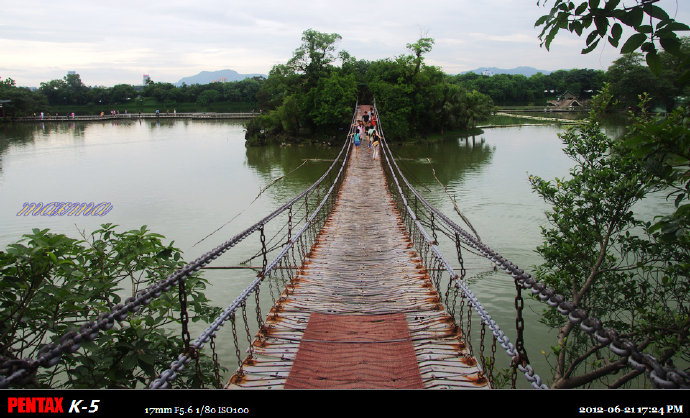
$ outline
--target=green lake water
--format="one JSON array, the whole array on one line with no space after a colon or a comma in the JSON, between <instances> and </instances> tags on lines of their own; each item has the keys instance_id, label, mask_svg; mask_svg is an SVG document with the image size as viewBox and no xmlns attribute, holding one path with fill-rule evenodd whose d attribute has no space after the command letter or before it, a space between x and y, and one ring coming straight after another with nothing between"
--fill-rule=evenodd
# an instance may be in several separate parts
<instances>
[{"instance_id":1,"label":"green lake water","mask_svg":"<svg viewBox=\"0 0 690 418\"><path fill-rule=\"evenodd\" d=\"M131 230L146 224L152 231L162 234L184 252L185 260L192 260L243 230L310 185L322 174L341 147L320 145L245 147L243 121L124 121L80 123L15 124L0 126L0 244L3 248L34 228L46 228L78 238L80 231L92 232L100 223L112 223ZM447 140L441 143L393 145L392 150L409 181L433 204L461 224L447 193L451 194L486 244L528 272L540 261L534 250L541 241L540 226L545 225L545 203L532 191L528 180L530 173L549 179L566 176L571 163L562 153L558 126L526 126L488 129L480 136ZM491 263L468 254L466 265L474 293L513 342L515 333L514 284L508 274L494 271ZM26 202L109 202L113 209L103 217L16 216ZM526 300L526 348L537 373L546 379L550 373L541 353L554 343L554 337L537 322L542 303ZM216 270L204 272L213 289L208 293L214 304L226 307L255 276L249 270ZM220 264L235 265L257 250L249 245L225 257ZM660 200L639 211L653 213L657 205L671 205ZM220 348L228 355L234 353L231 343ZM442 248L451 256L454 248ZM204 330L200 324L194 332Z\"/></svg>"}]
</instances>

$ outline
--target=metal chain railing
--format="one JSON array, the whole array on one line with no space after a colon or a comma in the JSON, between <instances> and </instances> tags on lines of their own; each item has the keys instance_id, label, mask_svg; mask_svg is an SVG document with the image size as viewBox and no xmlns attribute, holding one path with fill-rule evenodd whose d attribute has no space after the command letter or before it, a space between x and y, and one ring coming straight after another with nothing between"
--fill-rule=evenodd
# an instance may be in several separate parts
<instances>
[{"instance_id":1,"label":"metal chain railing","mask_svg":"<svg viewBox=\"0 0 690 418\"><path fill-rule=\"evenodd\" d=\"M381 137L382 153L385 163L384 170L389 180L389 185L413 241L428 270L443 271L447 272L449 276L449 286L457 287L462 296L463 300L467 300L468 308L466 319L466 326L462 329L463 333L471 334L471 314L473 310L479 314L482 324L490 329L493 335L501 344L511 358L518 358L519 354L508 338L482 305L478 299L451 266L442 254L437 244L438 235L428 233L409 204L401 182L405 182L402 176L394 171L395 162L389 149L378 116L377 121L377 129ZM529 364L522 367L526 377L535 388L546 388ZM472 353L471 339L466 336L464 342ZM449 309L449 298L444 302L449 313L455 308ZM493 377L484 376L491 382ZM411 191L411 186L406 184L407 188ZM484 369L485 374L488 369Z\"/></svg>"},{"instance_id":2,"label":"metal chain railing","mask_svg":"<svg viewBox=\"0 0 690 418\"><path fill-rule=\"evenodd\" d=\"M63 355L68 355L77 351L83 343L93 341L103 332L113 328L116 321L124 321L130 314L135 313L173 287L178 286L186 279L256 232L262 230L265 225L288 210L292 219L295 204L309 198L313 192L318 189L327 178L340 176L340 172L333 174L338 163L342 164L349 152L349 144L346 140L337 156L321 177L305 190L262 219L235 236L172 273L165 278L142 290L118 305L111 311L102 313L96 318L83 324L79 329L67 332L57 339L57 343L48 344L40 349L36 359L16 359L0 358L0 388L7 388L11 385L21 385L30 382L39 368L52 367L60 361ZM187 322L187 311L183 308L182 317L183 327ZM186 339L186 332L183 328L183 339ZM192 345L190 349L199 348ZM184 305L183 298L180 305Z\"/></svg>"},{"instance_id":3,"label":"metal chain railing","mask_svg":"<svg viewBox=\"0 0 690 418\"><path fill-rule=\"evenodd\" d=\"M336 199L350 151L349 133L341 150L325 173L310 187L252 226L146 289L141 290L111 311L102 313L95 319L61 336L59 342L42 347L36 359L0 359L0 389L30 381L39 367L51 367L58 363L64 354L70 354L79 349L82 343L95 340L101 332L111 329L117 321L122 321L176 285L180 291L182 330L185 349L152 384L151 388L166 388L191 359L198 359L198 352L209 342L213 353L215 385L221 385L215 344L216 333L226 321L231 321L238 367L235 378L241 380L243 365L252 358L252 336L247 311L250 294L254 294L257 334L259 338L270 330L270 324L264 323L261 296L267 294L268 304L274 308L290 293L298 267L307 256ZM619 356L626 357L633 368L646 374L657 388L689 388L690 379L686 373L674 368L663 367L653 356L640 352L634 343L619 337L615 331L603 327L601 321L587 316L585 312L529 275L460 227L426 201L410 184L398 166L385 140L379 116L376 128L381 137L381 149L389 184L411 237L427 269L438 272L432 280L440 294L443 271L448 274L448 288L445 292L446 309L455 317L457 296L461 296L458 313L461 324L468 323L463 331L471 334L473 309L479 314L481 322L481 357L482 367L492 385L497 341L534 388L546 388L527 361L522 334L524 323L521 315L523 302L520 294L516 293L516 328L518 332L517 347L512 344L466 284L460 243L470 247L512 276L519 292L520 287L529 289L543 301L557 310ZM262 259L263 269L249 285L194 342L190 342L184 283L187 278L257 231L260 231L262 248L258 254ZM271 249L267 248L265 225L287 210L287 239ZM439 232L453 237L461 267L459 276L441 254L438 246ZM491 359L483 359L484 337L486 326L493 335ZM293 223L303 218L295 219L295 203L303 201L304 208L304 225L295 233ZM240 328L247 338L248 357L241 358ZM319 197L316 209L309 213L309 200L312 191ZM317 192L328 177L330 186L322 198ZM281 252L269 263L268 252L279 247ZM271 291L271 282L284 288L283 293ZM262 282L269 282L269 292L259 293ZM424 213L428 222L424 223L419 213ZM244 323L238 324L238 309ZM413 198L414 210L408 203ZM339 171L333 171L340 162ZM466 343L472 349L469 338ZM425 228L431 228L431 235Z\"/></svg>"},{"instance_id":4,"label":"metal chain railing","mask_svg":"<svg viewBox=\"0 0 690 418\"><path fill-rule=\"evenodd\" d=\"M621 357L626 357L629 364L639 372L644 372L656 388L690 388L690 375L684 371L671 366L664 367L654 356L643 352L630 340L620 337L615 330L603 327L601 320L591 317L582 309L533 277L505 258L459 226L436 208L429 204L405 177L395 161L385 139L382 143L382 151L386 151L390 158L390 170L396 178L400 179L406 190L414 199L417 214L423 207L431 213L427 218L434 219L435 224L442 223L460 238L462 242L493 263L512 277L516 284L523 288L528 289L542 301L555 308L571 322L578 325L600 343L607 345L612 352ZM518 367L534 385L533 371L523 360ZM519 322L520 313L520 300L516 297L516 309L518 309L517 327L519 334L525 324ZM524 359L524 345L514 352L519 355L515 359ZM383 133L378 117L377 129ZM401 187L400 194L404 195ZM459 285L462 281L456 281Z\"/></svg>"},{"instance_id":5,"label":"metal chain railing","mask_svg":"<svg viewBox=\"0 0 690 418\"><path fill-rule=\"evenodd\" d=\"M253 347L260 344L271 329L270 318L276 314L277 307L290 291L292 282L296 275L295 268L302 265L335 203L337 192L342 182L350 150L349 133L343 148L333 164L340 161L340 166L329 188L298 231L293 231L290 224L289 231L290 237L276 257L270 262L265 261L265 266L257 276L245 289L190 345L192 349L201 350L216 334L229 319L232 323L232 333L238 367L231 379L231 383L240 381L244 375L244 366L251 363L254 356ZM159 377L149 387L153 389L167 388L191 359L186 353L181 353ZM248 353L245 359L241 357L243 343L238 332L238 319L236 313L241 310ZM251 294L254 294L255 322L250 322L246 312ZM263 283L267 283L269 288L265 300L260 297L260 289ZM264 321L265 308L261 308L264 301L269 310L268 318ZM285 288L283 293L273 292L273 282L277 288ZM261 241L265 246L265 238L262 233ZM291 223L295 220L290 216L287 222ZM252 333L251 326L257 329ZM261 257L266 260L264 253Z\"/></svg>"}]
</instances>

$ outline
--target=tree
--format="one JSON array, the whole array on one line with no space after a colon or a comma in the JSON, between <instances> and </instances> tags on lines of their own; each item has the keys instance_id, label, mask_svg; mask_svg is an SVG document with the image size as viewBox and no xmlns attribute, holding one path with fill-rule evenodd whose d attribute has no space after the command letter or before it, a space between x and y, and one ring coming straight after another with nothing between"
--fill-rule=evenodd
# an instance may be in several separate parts
<instances>
[{"instance_id":1,"label":"tree","mask_svg":"<svg viewBox=\"0 0 690 418\"><path fill-rule=\"evenodd\" d=\"M356 101L357 89L356 83L353 75L342 75L337 72L332 72L330 76L319 79L317 88L310 91L315 95L311 101L318 104L308 114L318 128L335 129L343 126L343 121L347 121L352 112L352 103Z\"/></svg>"},{"instance_id":2,"label":"tree","mask_svg":"<svg viewBox=\"0 0 690 418\"><path fill-rule=\"evenodd\" d=\"M676 242L662 240L650 235L644 220L636 219L632 207L660 187L650 179L640 160L629 156L629 151L619 142L602 133L596 113L592 113L587 120L563 133L564 152L576 162L568 178L546 181L537 176L530 177L533 188L552 207L547 214L551 227L542 229L544 244L537 249L544 261L535 272L539 280L592 317L601 320L603 327L612 329L639 348L649 350L661 363L686 358L690 353L688 338L690 327L689 281L690 253L687 246L679 247ZM620 357L554 308L547 308L541 321L558 330L557 344L552 347L554 376L552 388L570 388L584 386L597 382L613 388L622 386L641 373L630 367L626 357ZM597 98L597 109L602 109L611 98L606 87Z\"/></svg>"},{"instance_id":3,"label":"tree","mask_svg":"<svg viewBox=\"0 0 690 418\"><path fill-rule=\"evenodd\" d=\"M87 103L89 96L89 88L83 83L78 74L71 73L64 76L63 79L57 79L40 83L39 91L45 96L51 105L78 105Z\"/></svg>"},{"instance_id":4,"label":"tree","mask_svg":"<svg viewBox=\"0 0 690 418\"><path fill-rule=\"evenodd\" d=\"M147 85L144 89L143 95L148 97L152 97L156 99L162 106L170 106L175 100L175 93L177 89L172 83L162 82L157 83L152 83Z\"/></svg>"},{"instance_id":5,"label":"tree","mask_svg":"<svg viewBox=\"0 0 690 418\"><path fill-rule=\"evenodd\" d=\"M64 78L67 94L67 104L84 104L86 101L86 95L88 91L88 87L83 83L79 75L75 73L68 73Z\"/></svg>"},{"instance_id":6,"label":"tree","mask_svg":"<svg viewBox=\"0 0 690 418\"><path fill-rule=\"evenodd\" d=\"M273 66L269 73L267 80L262 84L257 94L257 100L260 107L264 110L271 110L277 108L286 96L297 92L297 87L301 76L297 74L288 66L284 64L278 64Z\"/></svg>"},{"instance_id":7,"label":"tree","mask_svg":"<svg viewBox=\"0 0 690 418\"><path fill-rule=\"evenodd\" d=\"M347 124L352 106L356 101L356 86L354 77L347 75L333 64L339 57L349 63L348 53L336 54L336 44L342 37L336 33L323 33L309 29L303 32L301 45L294 51L293 56L286 64L277 65L272 68L268 78L256 92L256 98L262 110L270 110L271 114L253 120L248 124L246 138L254 143L263 143L269 136L287 134L293 141L303 134L322 135L332 132L337 127Z\"/></svg>"},{"instance_id":8,"label":"tree","mask_svg":"<svg viewBox=\"0 0 690 418\"><path fill-rule=\"evenodd\" d=\"M491 97L494 103L501 105L546 105L547 99L552 99L556 96L568 91L581 98L591 98L594 92L598 91L605 80L605 73L599 70L579 69L559 70L546 75L539 73L528 77L518 74L498 74L490 76L471 73L459 74L450 78L452 82L461 84L468 91L476 90Z\"/></svg>"},{"instance_id":9,"label":"tree","mask_svg":"<svg viewBox=\"0 0 690 418\"><path fill-rule=\"evenodd\" d=\"M58 104L67 104L67 95L68 95L66 82L62 80L55 79L48 82L40 82L39 92L44 95L47 99L49 104L53 105Z\"/></svg>"},{"instance_id":10,"label":"tree","mask_svg":"<svg viewBox=\"0 0 690 418\"><path fill-rule=\"evenodd\" d=\"M411 123L413 131L418 130L421 113L425 111L423 96L426 89L431 81L429 77L424 77L422 73L426 72L423 66L424 62L423 55L431 51L434 42L433 38L423 37L416 42L405 46L414 54L411 56L402 56L398 58L398 62L402 64L407 75L407 82L411 87L412 106Z\"/></svg>"},{"instance_id":11,"label":"tree","mask_svg":"<svg viewBox=\"0 0 690 418\"><path fill-rule=\"evenodd\" d=\"M42 94L29 90L31 89L17 87L15 81L10 77L0 81L0 100L9 100L9 102L0 104L2 110L0 117L6 117L27 116L42 111L47 104L46 98Z\"/></svg>"},{"instance_id":12,"label":"tree","mask_svg":"<svg viewBox=\"0 0 690 418\"><path fill-rule=\"evenodd\" d=\"M686 252L690 246L690 108L682 106L674 110L668 117L660 119L652 117L647 111L648 98L641 103L642 112L634 121L621 146L630 153L630 157L640 162L642 167L649 176L649 182L663 188L675 205L675 211L671 214L661 213L649 228L650 233L655 234L657 238L673 244ZM687 270L680 270L678 274L683 273L687 280Z\"/></svg>"},{"instance_id":13,"label":"tree","mask_svg":"<svg viewBox=\"0 0 690 418\"><path fill-rule=\"evenodd\" d=\"M0 253L0 363L15 359L36 358L45 344L58 342L62 336L103 313L108 313L125 298L164 278L184 264L179 250L171 244L163 244L162 236L148 231L146 227L119 233L112 224L105 224L89 236L79 240L37 229ZM180 302L176 291L162 294L125 320L116 322L114 328L103 332L92 342L84 341L76 352L65 356L53 367L39 369L32 382L24 387L77 388L135 388L149 385L185 348L179 332ZM195 275L186 280L189 313L191 318L212 320L219 310L210 306L203 293L207 281ZM201 383L193 370L188 370L177 380L182 386L198 388ZM210 365L208 357L202 354L201 362Z\"/></svg>"},{"instance_id":14,"label":"tree","mask_svg":"<svg viewBox=\"0 0 690 418\"><path fill-rule=\"evenodd\" d=\"M201 92L197 98L197 104L204 106L217 101L222 97L219 92L213 89L208 89Z\"/></svg>"},{"instance_id":15,"label":"tree","mask_svg":"<svg viewBox=\"0 0 690 418\"><path fill-rule=\"evenodd\" d=\"M424 55L430 51L434 41L424 36L414 43L406 44L410 53L394 58L370 62L356 59L345 51L335 52L335 43L342 38L337 34L323 34L310 29L304 32L301 45L287 63L274 66L257 94L258 101L263 110L270 109L270 114L255 118L248 123L246 138L252 143L264 143L273 136L282 140L299 140L299 136L318 136L331 138L336 129L348 125L353 105L358 101L362 103L375 100L380 113L385 114L387 139L394 140L417 138L451 128L466 127L487 114L487 105L492 100L478 92L466 97L464 88L447 86L448 78L439 68L424 65ZM339 59L343 63L340 68L333 64ZM462 94L450 94L450 90L456 90Z\"/></svg>"},{"instance_id":16,"label":"tree","mask_svg":"<svg viewBox=\"0 0 690 418\"><path fill-rule=\"evenodd\" d=\"M87 96L87 102L97 105L106 104L110 104L110 89L102 86L96 86L89 89Z\"/></svg>"},{"instance_id":17,"label":"tree","mask_svg":"<svg viewBox=\"0 0 690 418\"><path fill-rule=\"evenodd\" d=\"M600 241L599 255L608 257L605 244L616 243L621 247L619 260L627 261L629 256L639 258L627 271L617 271L625 280L614 280L602 289L605 296L617 291L641 289L652 292L646 304L637 307L612 323L637 338L641 348L655 351L661 363L677 358L688 358L688 289L690 242L690 152L688 119L690 113L684 105L674 109L668 117L654 118L646 111L650 101L647 93L640 96L640 112L620 139L608 142L605 157L616 164L601 169L635 179L640 190L658 188L665 191L674 200L675 211L671 214L660 212L654 221L641 225L625 212L620 225L634 225L640 228L636 234L621 236L618 230L612 230L606 241ZM657 0L641 0L636 6L624 7L616 0L607 0L601 9L598 0L580 3L576 8L572 2L557 1L549 14L540 18L535 25L544 25L541 38L547 48L561 28L580 34L594 22L596 28L588 35L583 53L590 53L604 37L617 48L622 32L622 23L637 31L622 46L621 50L625 55L641 50L649 67L654 74L661 75L671 63L677 75L674 84L680 88L690 81L690 60L676 32L687 31L688 26L671 19L666 12L654 4ZM571 233L569 241L561 243L564 252L581 247L582 236L573 232L585 224L579 222L562 229ZM629 302L636 300L629 292L622 292L623 298L611 298L608 307L628 306ZM536 186L544 197L556 196L554 190L539 182ZM616 190L605 190L592 196L608 200ZM559 367L556 378L566 378L573 368ZM591 278L616 269L599 270L600 264L596 264ZM587 353L598 353L598 348L575 358L579 364L589 357ZM560 337L558 349L576 343ZM673 58L666 61L657 44ZM591 293L589 297L601 301L599 293ZM641 24L646 14L651 24ZM589 155L582 164L593 164ZM601 314L610 319L610 313L604 310ZM581 351L586 342L579 339ZM582 189L571 188L572 194ZM559 353L559 360L568 354ZM600 220L591 219L596 225Z\"/></svg>"},{"instance_id":18,"label":"tree","mask_svg":"<svg viewBox=\"0 0 690 418\"><path fill-rule=\"evenodd\" d=\"M610 29L609 43L617 47L621 34L621 23L634 29L637 33L631 36L620 49L623 54L632 53L639 49L645 54L646 61L652 71L657 75L669 70L676 76L673 85L684 88L690 81L690 48L677 36L676 32L689 31L690 27L673 19L662 9L654 4L658 0L641 0L637 5L625 8L619 5L619 0L606 0L604 8L599 8L599 0L584 2L575 8L572 3L556 0L550 14L543 16L536 22L536 26L545 25L540 37L547 48L562 27L580 35L594 20L596 28L587 38L587 48L583 49L583 53L590 53L597 45L599 40L605 37ZM674 235L681 245L689 240L690 211L682 204L690 199L690 169L687 139L690 133L685 122L688 112L687 106L674 110L672 116L662 121L646 120L637 122L632 133L634 139L625 145L632 150L630 155L644 162L644 166L654 175L652 180L673 190L672 194L675 198L676 212L671 216L664 216L654 227L654 231L665 231L668 239ZM654 133L659 129L665 130L674 136L665 138L661 148ZM657 42L672 58L663 59L663 55L657 52ZM649 25L641 24L645 14L651 20Z\"/></svg>"},{"instance_id":19,"label":"tree","mask_svg":"<svg viewBox=\"0 0 690 418\"><path fill-rule=\"evenodd\" d=\"M316 82L324 73L336 58L335 49L335 44L343 38L337 33L322 33L312 29L308 29L303 32L302 39L302 43L294 52L292 57L287 64L293 71L300 73L305 74L308 85L313 86Z\"/></svg>"},{"instance_id":20,"label":"tree","mask_svg":"<svg viewBox=\"0 0 690 418\"><path fill-rule=\"evenodd\" d=\"M539 38L548 50L551 43L560 30L567 30L580 36L594 24L593 30L587 35L586 46L582 51L583 55L594 50L602 39L606 39L613 47L618 48L623 32L624 25L632 29L636 32L625 41L621 47L621 53L626 54L639 49L645 53L645 60L654 73L658 74L663 66L659 54L659 48L681 59L686 67L678 81L683 84L690 82L690 57L681 48L681 42L676 32L689 31L688 25L675 21L661 8L654 4L659 0L639 0L636 5L628 6L623 5L620 0L604 0L602 8L600 0L582 1L577 7L573 1L555 0L549 14L538 19L534 26L544 26ZM548 0L539 0L545 6Z\"/></svg>"},{"instance_id":21,"label":"tree","mask_svg":"<svg viewBox=\"0 0 690 418\"><path fill-rule=\"evenodd\" d=\"M622 56L613 62L606 73L611 87L612 94L621 105L625 107L633 107L639 105L639 96L646 92L651 92L656 90L657 79L647 66L642 64L643 56L639 53L629 53Z\"/></svg>"},{"instance_id":22,"label":"tree","mask_svg":"<svg viewBox=\"0 0 690 418\"><path fill-rule=\"evenodd\" d=\"M127 103L138 95L137 91L131 85L123 84L118 84L109 89L109 93L110 99L112 103L118 103L123 104Z\"/></svg>"},{"instance_id":23,"label":"tree","mask_svg":"<svg viewBox=\"0 0 690 418\"><path fill-rule=\"evenodd\" d=\"M490 116L493 110L493 103L491 98L475 90L467 93L464 98L463 109L463 115L465 119L464 127L475 129L477 121L484 119Z\"/></svg>"},{"instance_id":24,"label":"tree","mask_svg":"<svg viewBox=\"0 0 690 418\"><path fill-rule=\"evenodd\" d=\"M423 62L423 55L431 51L434 42L433 38L425 37L421 37L417 42L406 45L406 48L411 51L414 55L414 59L413 61L415 65L413 76L414 78L419 74L420 68Z\"/></svg>"}]
</instances>

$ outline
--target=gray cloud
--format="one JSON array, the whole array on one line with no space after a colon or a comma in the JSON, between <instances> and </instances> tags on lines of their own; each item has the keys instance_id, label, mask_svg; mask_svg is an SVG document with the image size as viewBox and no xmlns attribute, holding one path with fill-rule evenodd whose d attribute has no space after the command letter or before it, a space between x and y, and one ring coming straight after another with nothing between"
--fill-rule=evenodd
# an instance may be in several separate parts
<instances>
[{"instance_id":1,"label":"gray cloud","mask_svg":"<svg viewBox=\"0 0 690 418\"><path fill-rule=\"evenodd\" d=\"M153 0L144 2L123 0L116 3L75 0L68 2L25 1L4 3L0 22L0 77L12 77L21 85L37 86L40 82L62 77L68 71L77 71L87 85L135 84L140 82L142 73L150 74L154 81L174 81L203 70L233 69L243 73L268 73L273 65L287 61L299 44L302 32L308 28L343 35L339 47L359 59L393 58L406 52L405 45L424 34L435 39L434 49L427 55L427 62L452 74L486 65L508 68L527 65L547 70L566 68L587 68L606 69L619 54L612 47L604 48L587 55L579 54L585 41L564 33L557 38L549 52L539 47L538 30L533 23L548 10L537 6L535 0L491 0L479 1L457 0L402 1L390 0L337 2L316 0L309 2L258 0L249 2ZM681 10L676 0L662 0L659 4L680 21L687 22L688 10Z\"/></svg>"}]
</instances>

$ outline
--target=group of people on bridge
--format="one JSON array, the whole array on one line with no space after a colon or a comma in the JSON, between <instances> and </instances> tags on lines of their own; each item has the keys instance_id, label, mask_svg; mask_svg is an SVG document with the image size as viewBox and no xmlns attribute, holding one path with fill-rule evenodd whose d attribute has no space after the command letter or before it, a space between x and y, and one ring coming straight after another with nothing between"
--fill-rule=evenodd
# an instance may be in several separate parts
<instances>
[{"instance_id":1,"label":"group of people on bridge","mask_svg":"<svg viewBox=\"0 0 690 418\"><path fill-rule=\"evenodd\" d=\"M351 132L350 136L353 142L355 150L355 158L358 158L358 152L361 144L365 139L368 144L368 148L371 153L374 160L378 158L380 147L380 141L381 139L377 131L376 126L377 119L374 110L367 110L362 114L358 114L356 121L351 127L356 128Z\"/></svg>"}]
</instances>

